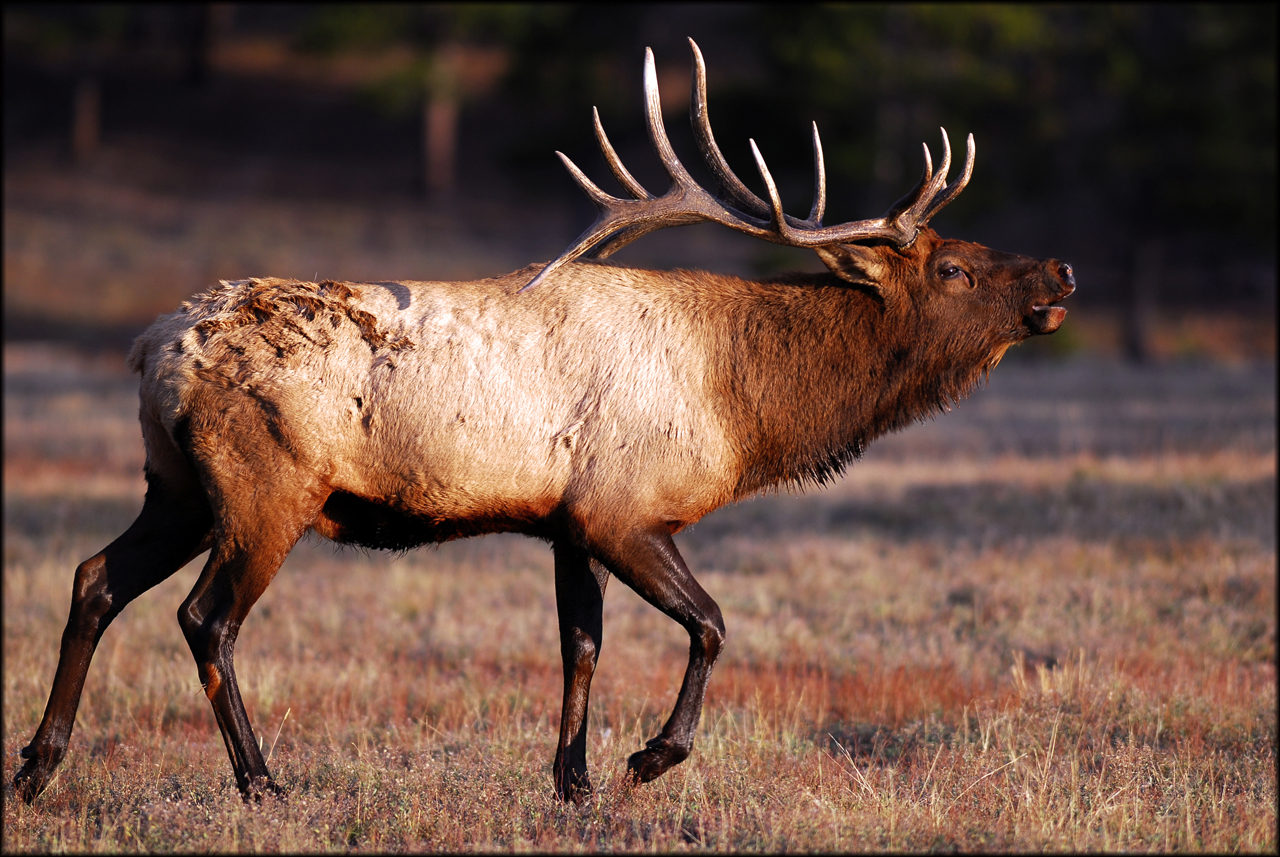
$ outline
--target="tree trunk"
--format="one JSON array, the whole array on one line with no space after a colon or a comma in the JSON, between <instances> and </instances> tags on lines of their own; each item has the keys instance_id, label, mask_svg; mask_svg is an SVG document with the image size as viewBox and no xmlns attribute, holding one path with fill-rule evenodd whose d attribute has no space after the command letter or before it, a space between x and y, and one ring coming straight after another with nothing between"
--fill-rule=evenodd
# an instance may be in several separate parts
<instances>
[{"instance_id":1,"label":"tree trunk","mask_svg":"<svg viewBox=\"0 0 1280 857\"><path fill-rule=\"evenodd\" d=\"M457 124L459 109L457 98L450 94L428 93L424 103L424 147L426 188L430 196L448 195L454 188L457 139Z\"/></svg>"},{"instance_id":2,"label":"tree trunk","mask_svg":"<svg viewBox=\"0 0 1280 857\"><path fill-rule=\"evenodd\" d=\"M429 196L447 196L454 188L456 176L456 159L458 135L458 122L461 96L459 77L462 55L461 46L454 44L446 44L437 50L431 58L426 84L424 103L424 146L426 190Z\"/></svg>"},{"instance_id":3,"label":"tree trunk","mask_svg":"<svg viewBox=\"0 0 1280 857\"><path fill-rule=\"evenodd\" d=\"M206 3L191 7L186 49L186 83L194 88L202 88L209 82L213 69L213 53L218 42L229 33L233 25L236 11L234 3Z\"/></svg>"},{"instance_id":4,"label":"tree trunk","mask_svg":"<svg viewBox=\"0 0 1280 857\"><path fill-rule=\"evenodd\" d=\"M71 140L73 157L77 164L87 164L98 150L101 138L101 86L98 78L92 74L81 78L77 85L73 98L73 107Z\"/></svg>"},{"instance_id":5,"label":"tree trunk","mask_svg":"<svg viewBox=\"0 0 1280 857\"><path fill-rule=\"evenodd\" d=\"M1132 362L1141 364L1151 360L1150 334L1157 302L1160 281L1163 274L1163 239L1153 238L1139 243L1134 253L1128 293L1128 299L1123 318L1123 343L1126 358Z\"/></svg>"}]
</instances>

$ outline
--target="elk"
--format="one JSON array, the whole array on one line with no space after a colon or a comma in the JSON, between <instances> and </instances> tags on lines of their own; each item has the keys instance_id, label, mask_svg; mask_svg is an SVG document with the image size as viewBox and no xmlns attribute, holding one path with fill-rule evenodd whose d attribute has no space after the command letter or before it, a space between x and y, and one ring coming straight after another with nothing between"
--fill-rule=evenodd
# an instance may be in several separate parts
<instances>
[{"instance_id":1,"label":"elk","mask_svg":"<svg viewBox=\"0 0 1280 857\"><path fill-rule=\"evenodd\" d=\"M551 543L565 692L552 779L561 799L581 800L591 793L585 750L589 689L602 642L602 598L613 575L688 631L689 661L674 709L660 732L627 761L634 781L650 782L690 755L710 674L726 638L721 612L687 567L671 536L719 507L778 485L819 485L834 477L876 437L935 414L970 393L1015 342L1057 330L1067 312L1056 304L1075 290L1071 266L1056 260L1036 260L938 236L927 223L966 186L975 161L971 134L961 176L947 184L952 152L944 130L942 163L935 174L926 144L923 176L910 192L881 218L823 226L826 192L820 140L814 125L816 192L808 219L784 215L777 188L754 142L750 145L769 200L756 196L730 170L711 134L703 58L693 41L692 119L699 149L720 187L714 195L696 184L678 160L663 129L652 51L645 52L644 87L649 138L672 183L663 196L652 196L623 166L595 114L595 135L608 166L631 200L606 195L561 153L563 164L600 210L597 220L558 259L495 278L468 282L306 282L264 278L225 283L156 321L135 343L129 363L138 374L147 489L142 511L125 533L79 566L49 703L13 784L28 803L44 789L66 752L89 662L103 631L128 603L208 549L210 557L177 614L246 800L276 792L238 690L232 651L241 625L299 538L309 530L340 543L396 549L493 532L519 532ZM814 249L830 270L753 280L701 272L636 270L598 262L648 231L708 220L773 243Z\"/></svg>"}]
</instances>

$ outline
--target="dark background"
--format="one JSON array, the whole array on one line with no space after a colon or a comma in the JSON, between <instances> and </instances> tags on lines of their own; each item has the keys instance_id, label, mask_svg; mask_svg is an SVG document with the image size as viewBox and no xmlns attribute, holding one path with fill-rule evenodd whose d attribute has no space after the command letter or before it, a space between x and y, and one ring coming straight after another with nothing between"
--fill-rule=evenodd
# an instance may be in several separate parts
<instances>
[{"instance_id":1,"label":"dark background","mask_svg":"<svg viewBox=\"0 0 1280 857\"><path fill-rule=\"evenodd\" d=\"M943 234L1073 263L1082 287L1074 298L1085 346L1104 341L1136 361L1186 350L1192 318L1201 337L1253 338L1275 311L1275 6L778 6L739 4L613 6L204 4L5 6L5 338L75 338L84 343L126 341L159 312L221 278L265 275L440 279L491 275L558 254L595 215L552 153L561 149L607 190L618 192L596 149L589 116L594 104L628 168L655 194L666 188L642 122L641 69L645 46L655 49L667 130L687 166L703 179L687 119L691 35L707 57L712 121L720 146L743 181L764 193L745 141L756 139L792 213L805 214L813 191L809 121L822 131L830 188L828 223L876 216L913 184L921 167L921 141L940 159L942 125L961 154L968 131L977 139L977 164L970 188L932 223ZM701 226L657 233L618 254L620 263L697 266L747 275L820 265L811 252L787 250ZM1273 321L1252 349L1274 356ZM1165 341L1176 327L1183 345Z\"/></svg>"}]
</instances>

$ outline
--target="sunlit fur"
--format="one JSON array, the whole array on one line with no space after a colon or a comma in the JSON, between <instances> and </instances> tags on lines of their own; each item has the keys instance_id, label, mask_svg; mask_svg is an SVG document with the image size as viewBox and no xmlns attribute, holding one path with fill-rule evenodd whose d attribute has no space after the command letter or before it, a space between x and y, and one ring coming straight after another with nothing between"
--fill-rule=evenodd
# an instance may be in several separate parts
<instances>
[{"instance_id":1,"label":"sunlit fur","mask_svg":"<svg viewBox=\"0 0 1280 857\"><path fill-rule=\"evenodd\" d=\"M655 272L592 264L573 264L535 291L515 294L535 266L500 278L460 283L409 282L366 284L251 280L227 284L161 319L139 339L131 358L142 377L142 416L197 458L215 483L221 457L265 458L257 474L264 485L345 495L308 524L324 535L377 547L401 547L463 535L511 529L553 539L564 516L584 527L635 518L688 525L721 505L781 483L825 482L876 437L937 413L969 393L1009 347L1029 334L1022 320L1031 305L1057 299L1064 289L1047 264L924 233L910 250L874 247L882 265L878 289L852 285L834 274L791 274L762 282L689 271ZM974 272L975 286L951 290L929 272L940 255L955 256ZM381 517L380 526L365 526L359 515Z\"/></svg>"}]
</instances>

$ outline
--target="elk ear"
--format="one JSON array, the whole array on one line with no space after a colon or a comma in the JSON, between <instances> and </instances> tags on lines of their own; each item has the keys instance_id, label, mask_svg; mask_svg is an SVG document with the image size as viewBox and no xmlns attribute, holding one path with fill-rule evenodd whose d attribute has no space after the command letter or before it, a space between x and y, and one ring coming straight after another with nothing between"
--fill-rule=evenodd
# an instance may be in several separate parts
<instances>
[{"instance_id":1,"label":"elk ear","mask_svg":"<svg viewBox=\"0 0 1280 857\"><path fill-rule=\"evenodd\" d=\"M840 244L832 244L813 248L820 258L835 275L853 284L868 287L879 293L882 288L883 278L887 272L877 248L871 246Z\"/></svg>"}]
</instances>

